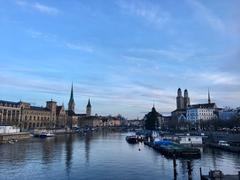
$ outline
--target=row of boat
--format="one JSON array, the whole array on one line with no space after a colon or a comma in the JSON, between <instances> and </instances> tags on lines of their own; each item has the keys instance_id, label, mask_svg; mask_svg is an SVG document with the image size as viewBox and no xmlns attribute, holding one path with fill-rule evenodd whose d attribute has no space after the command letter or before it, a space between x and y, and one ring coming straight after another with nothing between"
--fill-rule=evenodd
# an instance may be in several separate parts
<instances>
[{"instance_id":1,"label":"row of boat","mask_svg":"<svg viewBox=\"0 0 240 180\"><path fill-rule=\"evenodd\" d=\"M162 154L169 157L174 157L193 158L197 158L201 157L201 153L200 149L191 147L187 147L183 145L167 140L161 140L152 142L145 141L144 144L149 146L158 151Z\"/></svg>"},{"instance_id":2,"label":"row of boat","mask_svg":"<svg viewBox=\"0 0 240 180\"><path fill-rule=\"evenodd\" d=\"M181 157L186 158L184 157L191 158L197 158L201 157L201 154L200 149L191 147L187 147L181 144L168 140L160 139L156 138L154 139L146 138L139 136L135 135L133 136L128 136L126 137L126 141L131 144L135 144L139 142L144 142L144 144L158 151L162 154L169 157Z\"/></svg>"}]
</instances>

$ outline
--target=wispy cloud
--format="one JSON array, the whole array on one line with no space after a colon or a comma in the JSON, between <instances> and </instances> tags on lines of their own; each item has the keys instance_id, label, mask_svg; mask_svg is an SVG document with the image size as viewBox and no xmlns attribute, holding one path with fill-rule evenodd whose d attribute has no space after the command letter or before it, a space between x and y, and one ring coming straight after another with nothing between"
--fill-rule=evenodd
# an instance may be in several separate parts
<instances>
[{"instance_id":1,"label":"wispy cloud","mask_svg":"<svg viewBox=\"0 0 240 180\"><path fill-rule=\"evenodd\" d=\"M52 42L57 41L57 36L53 34L46 33L32 29L28 29L26 30L27 34L29 34L32 38L36 39L40 39L46 41L50 41Z\"/></svg>"},{"instance_id":2,"label":"wispy cloud","mask_svg":"<svg viewBox=\"0 0 240 180\"><path fill-rule=\"evenodd\" d=\"M201 77L206 81L208 81L212 83L212 84L219 85L240 85L240 81L239 77L234 75L234 74L227 73L223 73L217 72L216 73L212 72L208 72L206 73L200 73L200 77Z\"/></svg>"},{"instance_id":3,"label":"wispy cloud","mask_svg":"<svg viewBox=\"0 0 240 180\"><path fill-rule=\"evenodd\" d=\"M198 14L200 18L204 19L209 25L212 28L220 31L225 32L226 28L226 27L222 19L217 16L208 8L197 0L187 0L187 1L192 7L194 11L194 12Z\"/></svg>"},{"instance_id":4,"label":"wispy cloud","mask_svg":"<svg viewBox=\"0 0 240 180\"><path fill-rule=\"evenodd\" d=\"M128 1L122 0L117 2L118 6L123 9L126 13L129 13L135 15L144 19L151 23L155 24L156 25L161 26L170 20L170 14L166 11L163 10L159 5L160 4L155 4L145 1Z\"/></svg>"},{"instance_id":5,"label":"wispy cloud","mask_svg":"<svg viewBox=\"0 0 240 180\"><path fill-rule=\"evenodd\" d=\"M93 48L91 46L78 44L70 43L66 43L66 45L65 43L66 47L70 49L83 51L91 53L92 51L93 53Z\"/></svg>"},{"instance_id":6,"label":"wispy cloud","mask_svg":"<svg viewBox=\"0 0 240 180\"><path fill-rule=\"evenodd\" d=\"M93 47L89 45L85 45L78 43L67 42L58 37L57 35L43 32L32 29L27 29L26 31L32 38L37 39L39 39L48 42L56 43L57 46L65 47L65 48L74 50L78 50L84 52L91 53L95 50L94 49Z\"/></svg>"},{"instance_id":7,"label":"wispy cloud","mask_svg":"<svg viewBox=\"0 0 240 180\"><path fill-rule=\"evenodd\" d=\"M49 6L42 4L38 2L30 3L29 1L17 0L16 3L18 5L26 8L30 8L34 10L45 14L52 15L57 15L60 11L60 10L54 7Z\"/></svg>"},{"instance_id":8,"label":"wispy cloud","mask_svg":"<svg viewBox=\"0 0 240 180\"><path fill-rule=\"evenodd\" d=\"M142 55L151 55L151 56L155 55L164 57L171 60L184 61L191 59L192 60L197 56L201 55L205 50L203 49L189 49L191 48L186 49L173 47L171 48L164 49L156 48L149 48L137 49L135 48L129 49L129 52Z\"/></svg>"}]
</instances>

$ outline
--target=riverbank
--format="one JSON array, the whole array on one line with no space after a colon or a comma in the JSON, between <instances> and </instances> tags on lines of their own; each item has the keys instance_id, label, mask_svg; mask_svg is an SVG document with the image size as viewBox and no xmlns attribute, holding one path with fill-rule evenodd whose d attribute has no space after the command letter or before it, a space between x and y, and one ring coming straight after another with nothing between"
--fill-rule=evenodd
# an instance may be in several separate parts
<instances>
[{"instance_id":1,"label":"riverbank","mask_svg":"<svg viewBox=\"0 0 240 180\"><path fill-rule=\"evenodd\" d=\"M13 140L16 141L20 140L29 139L31 137L29 132L20 132L18 133L12 133L0 134L0 144L3 144Z\"/></svg>"}]
</instances>

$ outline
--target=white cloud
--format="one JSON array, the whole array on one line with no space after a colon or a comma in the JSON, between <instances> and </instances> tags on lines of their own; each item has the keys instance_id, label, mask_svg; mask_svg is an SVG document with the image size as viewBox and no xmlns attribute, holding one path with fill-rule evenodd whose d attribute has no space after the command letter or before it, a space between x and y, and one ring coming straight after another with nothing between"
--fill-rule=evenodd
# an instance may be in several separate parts
<instances>
[{"instance_id":1,"label":"white cloud","mask_svg":"<svg viewBox=\"0 0 240 180\"><path fill-rule=\"evenodd\" d=\"M140 54L146 54L151 55L151 56L155 54L156 55L166 57L172 60L183 61L190 60L190 59L192 60L197 56L205 51L204 49L193 49L188 48L187 50L185 49L173 47L168 49L149 48L142 49L138 49L132 48L134 49L129 49L129 52Z\"/></svg>"},{"instance_id":2,"label":"white cloud","mask_svg":"<svg viewBox=\"0 0 240 180\"><path fill-rule=\"evenodd\" d=\"M36 39L40 39L47 42L50 42L54 43L58 46L64 47L69 49L83 51L83 52L92 53L94 50L94 48L88 45L77 44L75 43L70 42L66 42L57 37L56 35L43 32L32 29L27 29L26 31L32 38Z\"/></svg>"},{"instance_id":3,"label":"white cloud","mask_svg":"<svg viewBox=\"0 0 240 180\"><path fill-rule=\"evenodd\" d=\"M141 1L124 1L124 0L118 2L118 6L124 10L125 10L125 12L138 16L148 21L149 22L159 26L161 26L170 20L170 14L167 12L162 10L160 6L156 4L153 4Z\"/></svg>"},{"instance_id":4,"label":"white cloud","mask_svg":"<svg viewBox=\"0 0 240 180\"><path fill-rule=\"evenodd\" d=\"M220 31L225 32L226 28L224 22L218 17L208 8L198 1L196 0L187 0L188 3L193 7L194 11L194 12L198 14L200 18L203 18L212 28Z\"/></svg>"},{"instance_id":5,"label":"white cloud","mask_svg":"<svg viewBox=\"0 0 240 180\"><path fill-rule=\"evenodd\" d=\"M32 29L27 29L26 32L28 34L34 39L38 39L42 40L46 42L49 42L59 44L57 36L55 34L51 34L39 31Z\"/></svg>"},{"instance_id":6,"label":"white cloud","mask_svg":"<svg viewBox=\"0 0 240 180\"><path fill-rule=\"evenodd\" d=\"M87 45L83 45L71 43L66 43L66 47L70 49L83 51L91 53L92 51L93 53L93 48Z\"/></svg>"},{"instance_id":7,"label":"white cloud","mask_svg":"<svg viewBox=\"0 0 240 180\"><path fill-rule=\"evenodd\" d=\"M16 3L18 5L25 8L30 8L39 12L50 15L56 15L60 12L59 9L55 8L56 7L51 7L43 4L37 3L39 2L31 3L27 1L19 0L17 0Z\"/></svg>"},{"instance_id":8,"label":"white cloud","mask_svg":"<svg viewBox=\"0 0 240 180\"><path fill-rule=\"evenodd\" d=\"M239 77L232 74L226 73L221 73L207 72L209 73L204 73L200 74L200 77L204 79L206 81L208 81L216 85L240 85L240 81Z\"/></svg>"},{"instance_id":9,"label":"white cloud","mask_svg":"<svg viewBox=\"0 0 240 180\"><path fill-rule=\"evenodd\" d=\"M36 2L36 3L33 4L32 7L39 11L43 13L49 14L53 14L54 15L59 13L59 10L56 8L44 5Z\"/></svg>"}]
</instances>

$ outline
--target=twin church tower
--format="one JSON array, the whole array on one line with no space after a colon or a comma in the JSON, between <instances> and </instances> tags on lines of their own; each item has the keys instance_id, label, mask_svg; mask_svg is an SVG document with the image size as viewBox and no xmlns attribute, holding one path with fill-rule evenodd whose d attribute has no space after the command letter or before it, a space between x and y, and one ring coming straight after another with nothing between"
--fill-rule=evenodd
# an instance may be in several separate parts
<instances>
[{"instance_id":1,"label":"twin church tower","mask_svg":"<svg viewBox=\"0 0 240 180\"><path fill-rule=\"evenodd\" d=\"M70 97L68 105L68 111L71 111L75 113L75 105L73 93L73 84L72 84ZM86 107L86 116L91 116L91 105L90 100L89 98L88 103Z\"/></svg>"},{"instance_id":2,"label":"twin church tower","mask_svg":"<svg viewBox=\"0 0 240 180\"><path fill-rule=\"evenodd\" d=\"M186 109L190 104L190 99L188 95L188 91L186 88L184 91L184 96L182 96L182 92L180 88L179 88L177 92L176 102L177 106L177 110L184 109Z\"/></svg>"}]
</instances>

